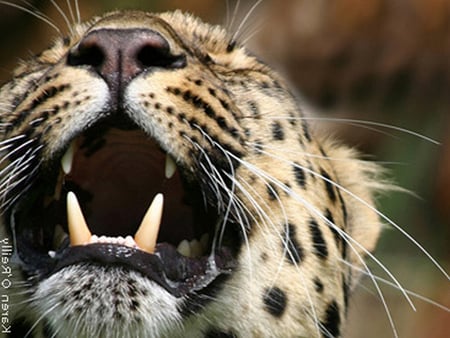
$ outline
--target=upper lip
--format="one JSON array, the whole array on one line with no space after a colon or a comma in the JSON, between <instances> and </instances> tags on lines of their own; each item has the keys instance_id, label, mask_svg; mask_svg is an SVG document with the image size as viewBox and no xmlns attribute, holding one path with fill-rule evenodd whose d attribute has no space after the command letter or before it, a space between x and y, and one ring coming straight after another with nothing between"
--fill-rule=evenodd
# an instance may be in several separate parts
<instances>
[{"instance_id":1,"label":"upper lip","mask_svg":"<svg viewBox=\"0 0 450 338\"><path fill-rule=\"evenodd\" d=\"M122 265L140 272L156 282L174 295L178 296L204 288L221 275L230 273L235 264L233 249L225 246L214 246L214 253L210 242L205 252L197 257L185 257L176 251L176 247L182 239L192 240L207 232L212 240L217 223L224 222L217 214L216 206L209 204L212 198L203 198L198 180L181 165L175 179L170 180L164 179L164 152L145 133L134 127L122 130L110 119L99 123L75 138L75 147L67 145L65 154L59 154L46 165L49 175L41 173L32 185L33 193L29 193L20 203L19 211L13 215L17 225L14 230L17 240L18 251L24 270L42 278L72 264L81 263ZM166 208L168 212L164 215L156 247L153 252L135 245L131 247L123 242L111 239L120 236L133 235L155 193L166 193L167 199ZM60 228L67 230L65 199L69 190L76 192L92 234L109 236L98 243L70 243L61 234ZM60 168L61 158L67 168ZM120 182L125 177L128 181Z\"/></svg>"}]
</instances>

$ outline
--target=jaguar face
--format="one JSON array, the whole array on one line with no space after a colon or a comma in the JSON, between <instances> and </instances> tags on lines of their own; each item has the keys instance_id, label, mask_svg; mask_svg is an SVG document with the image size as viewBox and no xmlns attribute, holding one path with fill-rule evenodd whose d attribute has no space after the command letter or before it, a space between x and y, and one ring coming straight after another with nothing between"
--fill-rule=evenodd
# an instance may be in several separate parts
<instances>
[{"instance_id":1,"label":"jaguar face","mask_svg":"<svg viewBox=\"0 0 450 338\"><path fill-rule=\"evenodd\" d=\"M329 140L308 124L301 107L281 78L220 27L210 26L189 15L177 12L155 14L136 11L117 11L75 26L70 37L57 40L52 47L17 68L14 77L0 89L1 124L0 197L2 201L2 232L14 242L14 265L22 279L13 316L15 331L50 337L235 337L340 336L350 292L358 279L355 269L364 267L363 257L374 248L381 227L371 194L384 185L378 179L379 166L358 160L356 152Z\"/></svg>"}]
</instances>

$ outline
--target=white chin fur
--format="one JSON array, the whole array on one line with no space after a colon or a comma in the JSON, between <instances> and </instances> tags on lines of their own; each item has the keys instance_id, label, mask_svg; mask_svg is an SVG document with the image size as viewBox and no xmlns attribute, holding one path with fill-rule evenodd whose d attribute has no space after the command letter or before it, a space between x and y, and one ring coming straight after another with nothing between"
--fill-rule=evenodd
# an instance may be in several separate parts
<instances>
[{"instance_id":1,"label":"white chin fur","mask_svg":"<svg viewBox=\"0 0 450 338\"><path fill-rule=\"evenodd\" d=\"M160 286L144 277L140 273L121 268L82 266L70 266L49 277L40 283L36 290L33 303L39 314L44 315L43 319L47 320L57 337L71 337L75 331L78 338L87 337L109 337L114 338L167 336L169 328L179 328L181 320L177 305L180 300L171 295Z\"/></svg>"}]
</instances>

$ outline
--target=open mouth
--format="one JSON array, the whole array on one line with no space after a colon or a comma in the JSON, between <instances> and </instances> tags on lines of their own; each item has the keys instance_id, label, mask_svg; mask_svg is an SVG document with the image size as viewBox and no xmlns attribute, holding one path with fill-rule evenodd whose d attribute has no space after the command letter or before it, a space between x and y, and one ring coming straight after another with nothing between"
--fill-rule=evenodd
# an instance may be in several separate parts
<instances>
[{"instance_id":1,"label":"open mouth","mask_svg":"<svg viewBox=\"0 0 450 338\"><path fill-rule=\"evenodd\" d=\"M43 168L13 216L14 231L19 257L26 272L43 278L58 271L67 266L80 263L119 265L139 271L177 297L206 288L220 276L230 274L235 265L237 233L232 226L227 226L218 214L217 207L211 204L212 198L205 198L198 180L193 173L176 164L176 160L161 149L158 144L130 121L117 123L110 118L98 123L73 139L66 149ZM220 241L215 239L220 232Z\"/></svg>"}]
</instances>

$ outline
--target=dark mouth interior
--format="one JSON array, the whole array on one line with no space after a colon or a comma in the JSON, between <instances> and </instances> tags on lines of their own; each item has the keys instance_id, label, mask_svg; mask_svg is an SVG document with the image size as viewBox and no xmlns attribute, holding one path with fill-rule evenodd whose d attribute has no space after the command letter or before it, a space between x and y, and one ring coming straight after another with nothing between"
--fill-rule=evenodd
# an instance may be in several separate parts
<instances>
[{"instance_id":1,"label":"dark mouth interior","mask_svg":"<svg viewBox=\"0 0 450 338\"><path fill-rule=\"evenodd\" d=\"M81 206L89 226L94 234L109 236L113 237L118 236L134 235L140 223L154 196L158 193L163 193L166 207L163 215L159 241L177 245L181 240L199 238L214 222L213 215L207 210L195 207L201 204L199 191L195 191L194 186L189 187L188 183L184 183L179 169L171 179L165 178L164 172L165 154L152 140L141 131L136 129L126 131L114 128L102 131L91 130L80 138L80 147L74 159L71 173L65 177L65 188L74 192L79 197Z\"/></svg>"},{"instance_id":2,"label":"dark mouth interior","mask_svg":"<svg viewBox=\"0 0 450 338\"><path fill-rule=\"evenodd\" d=\"M80 262L95 262L101 264L120 264L136 269L159 283L174 294L189 292L203 285L205 275L212 280L218 275L229 272L233 264L226 245L211 253L211 243L217 223L221 221L214 206L208 205L193 174L179 166L173 177L167 180L164 173L165 154L153 140L131 123L121 124L104 120L75 139L76 149L71 172L65 176L59 167L62 154L54 159L54 163L48 164L20 206L20 211L14 215L15 230L20 258L27 269L44 277L68 265ZM164 193L164 210L155 253L151 254L127 247L128 257L132 251L132 259L121 257L118 250L106 250L112 243L70 247L67 236L66 195L72 190L78 198L84 215L92 234L111 237L134 235L154 196L159 193ZM183 257L175 249L182 240L200 239L205 233L209 236L208 250L200 257ZM209 271L211 257L215 257L220 264L212 276ZM174 279L183 285L171 290ZM193 280L191 274L203 280ZM190 280L187 285L180 279ZM55 252L52 258L49 252ZM168 284L167 278L172 279Z\"/></svg>"}]
</instances>

